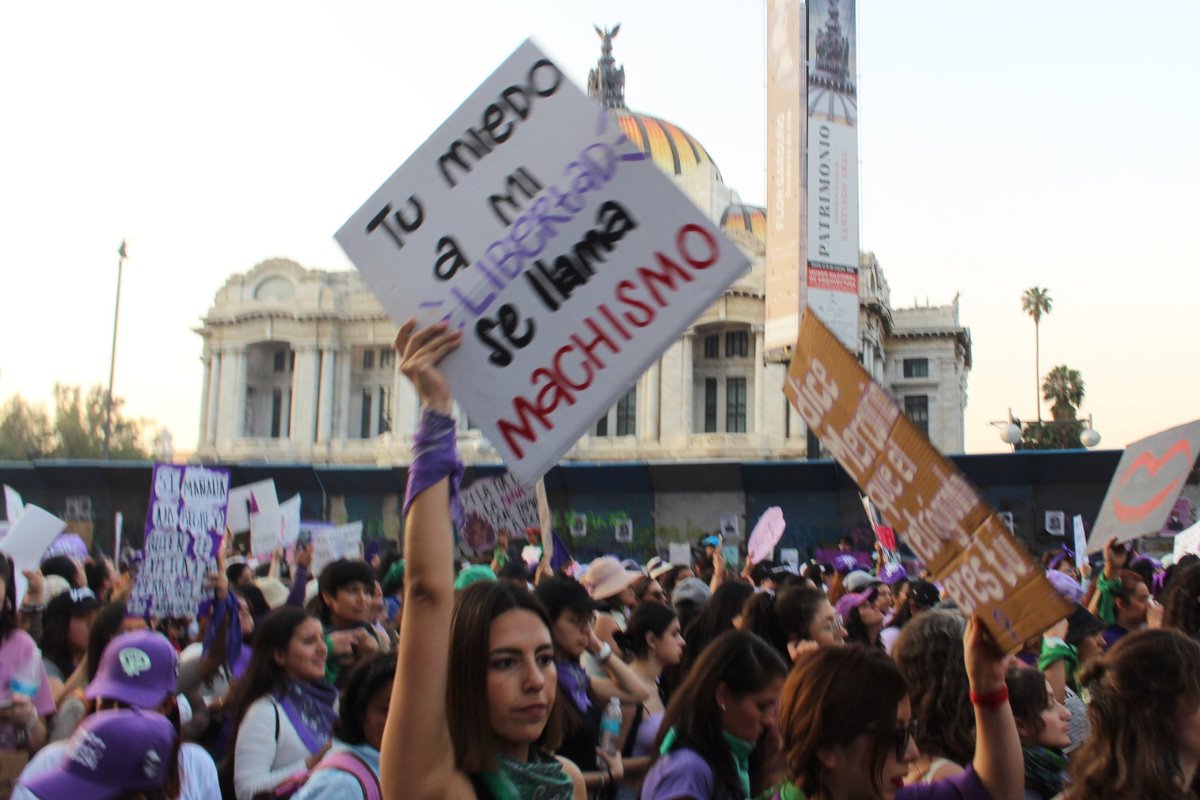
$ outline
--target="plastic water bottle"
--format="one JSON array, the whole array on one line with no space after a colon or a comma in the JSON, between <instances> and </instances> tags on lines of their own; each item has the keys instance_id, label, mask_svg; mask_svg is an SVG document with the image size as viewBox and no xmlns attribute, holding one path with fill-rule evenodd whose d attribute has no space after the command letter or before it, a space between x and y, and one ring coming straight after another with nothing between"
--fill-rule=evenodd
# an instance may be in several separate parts
<instances>
[{"instance_id":1,"label":"plastic water bottle","mask_svg":"<svg viewBox=\"0 0 1200 800\"><path fill-rule=\"evenodd\" d=\"M616 754L622 722L622 712L619 698L613 697L609 702L600 720L599 748L607 754L611 756ZM598 766L604 766L604 762L598 759Z\"/></svg>"},{"instance_id":2,"label":"plastic water bottle","mask_svg":"<svg viewBox=\"0 0 1200 800\"><path fill-rule=\"evenodd\" d=\"M10 691L14 694L21 694L31 698L36 696L40 687L42 657L40 651L36 647L26 661L14 673L10 681Z\"/></svg>"}]
</instances>

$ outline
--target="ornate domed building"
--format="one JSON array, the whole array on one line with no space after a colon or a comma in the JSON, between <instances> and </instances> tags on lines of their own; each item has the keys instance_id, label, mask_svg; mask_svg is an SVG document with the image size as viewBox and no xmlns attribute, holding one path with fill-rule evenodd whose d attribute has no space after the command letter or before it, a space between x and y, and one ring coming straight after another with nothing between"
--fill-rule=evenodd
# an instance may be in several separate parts
<instances>
[{"instance_id":1,"label":"ornate domed building","mask_svg":"<svg viewBox=\"0 0 1200 800\"><path fill-rule=\"evenodd\" d=\"M390 344L395 327L356 272L312 270L285 259L272 259L228 279L196 332L203 338L204 387L198 456L215 459L387 464L407 462L418 413L416 398L396 370ZM763 348L766 209L746 204L724 180L714 158L698 139L678 125L625 107L623 70L612 57L613 32L600 29L602 56L589 76L589 95L608 107L628 137L749 256L752 266L640 378L634 387L567 454L563 460L620 461L772 460L818 457L820 449L782 393L786 364L766 359ZM969 330L959 324L957 298L948 306L892 309L887 282L873 253L863 253L860 260L860 359L944 453L961 452L971 345ZM469 462L499 462L498 454L460 414L460 454Z\"/></svg>"}]
</instances>

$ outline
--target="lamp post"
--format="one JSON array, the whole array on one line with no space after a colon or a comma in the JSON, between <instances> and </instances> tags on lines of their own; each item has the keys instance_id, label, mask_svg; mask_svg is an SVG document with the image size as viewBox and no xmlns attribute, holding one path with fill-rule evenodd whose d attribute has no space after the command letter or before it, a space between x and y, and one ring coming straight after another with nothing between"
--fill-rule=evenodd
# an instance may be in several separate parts
<instances>
[{"instance_id":1,"label":"lamp post","mask_svg":"<svg viewBox=\"0 0 1200 800\"><path fill-rule=\"evenodd\" d=\"M117 292L114 313L114 321L110 362L110 371L106 404L103 450L103 458L106 462L110 456L111 423L113 396L113 387L115 368L115 357L118 327L120 298L120 294L124 261L127 257L126 242L122 240L119 251Z\"/></svg>"},{"instance_id":2,"label":"lamp post","mask_svg":"<svg viewBox=\"0 0 1200 800\"><path fill-rule=\"evenodd\" d=\"M999 429L999 435L1002 442L1011 446L1014 453L1024 434L1021 421L1015 418L1010 408L1008 412L1008 419L1004 421L989 421L990 425ZM1090 449L1098 446L1101 441L1101 435L1094 427L1093 415L1089 414L1085 420L1074 419L1048 420L1037 424L1042 425L1053 425L1074 422L1082 422L1084 427L1079 435L1080 443L1086 448Z\"/></svg>"}]
</instances>

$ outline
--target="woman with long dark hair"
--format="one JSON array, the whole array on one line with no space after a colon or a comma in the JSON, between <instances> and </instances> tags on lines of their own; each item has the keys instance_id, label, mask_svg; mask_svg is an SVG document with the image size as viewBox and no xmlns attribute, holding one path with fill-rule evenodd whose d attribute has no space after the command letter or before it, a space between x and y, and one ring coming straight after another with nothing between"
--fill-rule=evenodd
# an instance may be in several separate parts
<instances>
[{"instance_id":1,"label":"woman with long dark hair","mask_svg":"<svg viewBox=\"0 0 1200 800\"><path fill-rule=\"evenodd\" d=\"M461 344L461 333L441 324L417 331L412 320L400 328L395 344L402 371L413 384L422 406L421 422L414 441L405 502L404 620L397 649L397 670L381 746L381 780L384 796L417 800L538 797L547 800L584 800L586 793L579 767L549 754L561 736L556 707L557 678L549 619L544 609L527 590L496 582L476 582L455 595L451 503L461 471L456 452L456 428L450 391L436 364Z\"/></svg>"},{"instance_id":2,"label":"woman with long dark hair","mask_svg":"<svg viewBox=\"0 0 1200 800\"><path fill-rule=\"evenodd\" d=\"M915 736L921 726L914 715L906 681L894 662L878 649L855 646L822 649L803 658L788 676L781 699L779 725L786 779L775 797L825 800L1021 800L1024 785L1020 744L1004 680L1006 659L977 618L967 624L965 659L975 720L974 758L964 773L929 785L905 785L905 776L920 755Z\"/></svg>"},{"instance_id":3,"label":"woman with long dark hair","mask_svg":"<svg viewBox=\"0 0 1200 800\"><path fill-rule=\"evenodd\" d=\"M1044 674L1028 666L1011 666L1006 675L1006 684L1022 747L1025 769L1025 800L1049 800L1059 795L1063 787L1067 761L1064 751L1071 743L1070 728L1071 712L1055 699L1052 689Z\"/></svg>"},{"instance_id":4,"label":"woman with long dark hair","mask_svg":"<svg viewBox=\"0 0 1200 800\"><path fill-rule=\"evenodd\" d=\"M1071 782L1065 793L1066 800L1093 800L1099 798L1149 798L1171 800L1196 797L1192 787L1200 759L1200 643L1176 631L1150 629L1129 633L1080 672L1080 681L1085 691L1091 735L1072 756L1070 768Z\"/></svg>"},{"instance_id":5,"label":"woman with long dark hair","mask_svg":"<svg viewBox=\"0 0 1200 800\"><path fill-rule=\"evenodd\" d=\"M323 629L318 618L300 609L285 606L268 614L257 630L251 660L236 689L234 698L236 735L233 747L232 782L237 800L250 800L260 793L272 791L295 773L313 767L329 747L332 728L337 717L335 688L324 680L326 652Z\"/></svg>"},{"instance_id":6,"label":"woman with long dark hair","mask_svg":"<svg viewBox=\"0 0 1200 800\"><path fill-rule=\"evenodd\" d=\"M654 743L657 739L668 698L666 689L660 680L665 670L677 665L683 656L685 644L676 611L660 602L648 601L642 603L635 609L626 632L633 658L629 668L645 685L654 689L645 700L638 704L628 703L622 705L623 715L620 746L624 764L625 781L618 796L636 797L635 789L649 766Z\"/></svg>"},{"instance_id":7,"label":"woman with long dark hair","mask_svg":"<svg viewBox=\"0 0 1200 800\"><path fill-rule=\"evenodd\" d=\"M786 663L793 663L805 653L822 647L839 646L845 642L846 633L841 621L822 590L806 586L789 586L773 594L765 592L756 593L747 601L743 614L742 629L753 632L774 646Z\"/></svg>"},{"instance_id":8,"label":"woman with long dark hair","mask_svg":"<svg viewBox=\"0 0 1200 800\"><path fill-rule=\"evenodd\" d=\"M700 800L753 797L766 788L771 777L760 773L758 752L767 735L776 728L777 705L788 667L773 647L751 633L731 630L711 642L672 697L666 709L655 748L658 754L643 784L641 800L654 800L685 797Z\"/></svg>"},{"instance_id":9,"label":"woman with long dark hair","mask_svg":"<svg viewBox=\"0 0 1200 800\"><path fill-rule=\"evenodd\" d=\"M720 635L735 628L742 616L747 600L755 594L753 586L739 580L722 583L712 594L696 618L685 628L684 635L690 645L686 651L681 669L685 674L707 646Z\"/></svg>"}]
</instances>

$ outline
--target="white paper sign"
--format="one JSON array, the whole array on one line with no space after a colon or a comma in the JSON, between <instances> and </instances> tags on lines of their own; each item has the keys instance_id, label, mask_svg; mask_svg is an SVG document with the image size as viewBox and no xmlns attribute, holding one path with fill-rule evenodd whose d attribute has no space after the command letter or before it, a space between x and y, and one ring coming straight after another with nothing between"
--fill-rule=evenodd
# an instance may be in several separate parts
<instances>
[{"instance_id":1,"label":"white paper sign","mask_svg":"<svg viewBox=\"0 0 1200 800\"><path fill-rule=\"evenodd\" d=\"M312 575L318 578L327 564L342 558L360 558L362 554L362 541L363 525L361 521L342 525L313 528L313 546Z\"/></svg>"},{"instance_id":2,"label":"white paper sign","mask_svg":"<svg viewBox=\"0 0 1200 800\"><path fill-rule=\"evenodd\" d=\"M299 535L300 527L300 495L298 494L271 510L250 513L250 541L252 554L261 558L269 559L276 548L286 548L294 545Z\"/></svg>"},{"instance_id":3,"label":"white paper sign","mask_svg":"<svg viewBox=\"0 0 1200 800\"><path fill-rule=\"evenodd\" d=\"M123 535L123 512L117 511L114 517L114 563L119 567L122 560L121 555L121 551Z\"/></svg>"},{"instance_id":4,"label":"white paper sign","mask_svg":"<svg viewBox=\"0 0 1200 800\"><path fill-rule=\"evenodd\" d=\"M780 553L780 561L789 566L794 573L799 574L799 550L796 548L781 548Z\"/></svg>"},{"instance_id":5,"label":"white paper sign","mask_svg":"<svg viewBox=\"0 0 1200 800\"><path fill-rule=\"evenodd\" d=\"M1182 557L1189 554L1200 555L1200 521L1174 536L1173 548L1174 560L1177 564Z\"/></svg>"},{"instance_id":6,"label":"white paper sign","mask_svg":"<svg viewBox=\"0 0 1200 800\"><path fill-rule=\"evenodd\" d=\"M281 520L281 546L286 549L296 545L300 533L301 511L301 499L299 493L278 506Z\"/></svg>"},{"instance_id":7,"label":"white paper sign","mask_svg":"<svg viewBox=\"0 0 1200 800\"><path fill-rule=\"evenodd\" d=\"M20 494L10 486L4 485L4 490L6 509L6 517L10 526L15 523L20 516L24 508L24 505Z\"/></svg>"},{"instance_id":8,"label":"white paper sign","mask_svg":"<svg viewBox=\"0 0 1200 800\"><path fill-rule=\"evenodd\" d=\"M14 579L18 604L24 596L28 583L22 572L38 568L43 554L54 540L66 527L65 522L36 505L30 504L25 506L21 516L11 524L8 535L0 543L0 549L13 561Z\"/></svg>"},{"instance_id":9,"label":"white paper sign","mask_svg":"<svg viewBox=\"0 0 1200 800\"><path fill-rule=\"evenodd\" d=\"M1077 569L1082 570L1084 564L1087 560L1086 539L1083 519L1081 515L1073 515L1074 548L1076 565Z\"/></svg>"},{"instance_id":10,"label":"white paper sign","mask_svg":"<svg viewBox=\"0 0 1200 800\"><path fill-rule=\"evenodd\" d=\"M243 533L251 530L250 516L253 508L257 508L258 513L269 513L278 511L279 504L273 479L261 481L232 488L229 492L229 503L227 515L227 527L235 534ZM250 506L253 499L254 506Z\"/></svg>"},{"instance_id":11,"label":"white paper sign","mask_svg":"<svg viewBox=\"0 0 1200 800\"><path fill-rule=\"evenodd\" d=\"M513 475L506 473L499 476L477 480L460 493L460 501L465 520L460 533L461 544L471 553L482 553L495 547L498 533L502 530L508 530L514 541L523 539L526 528L540 526L536 489L527 488L519 483Z\"/></svg>"},{"instance_id":12,"label":"white paper sign","mask_svg":"<svg viewBox=\"0 0 1200 800\"><path fill-rule=\"evenodd\" d=\"M673 542L668 545L669 562L673 565L678 566L691 566L691 553L690 546L686 543L681 543Z\"/></svg>"},{"instance_id":13,"label":"white paper sign","mask_svg":"<svg viewBox=\"0 0 1200 800\"><path fill-rule=\"evenodd\" d=\"M526 40L340 229L335 237L395 321L417 316L426 323L442 319L465 332L462 346L440 364L462 408L498 450L517 479L528 486L552 466L723 291L750 266L747 258L626 136L605 110L585 97L533 43Z\"/></svg>"}]
</instances>

